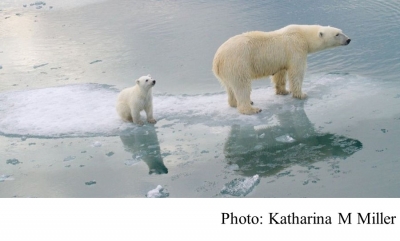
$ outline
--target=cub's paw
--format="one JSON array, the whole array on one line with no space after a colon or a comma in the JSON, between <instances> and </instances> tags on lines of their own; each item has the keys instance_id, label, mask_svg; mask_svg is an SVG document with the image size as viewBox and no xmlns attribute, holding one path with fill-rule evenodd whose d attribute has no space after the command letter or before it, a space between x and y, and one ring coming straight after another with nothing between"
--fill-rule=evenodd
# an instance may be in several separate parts
<instances>
[{"instance_id":1,"label":"cub's paw","mask_svg":"<svg viewBox=\"0 0 400 241\"><path fill-rule=\"evenodd\" d=\"M290 93L290 92L285 89L281 90L276 90L276 94L279 95L286 95Z\"/></svg>"},{"instance_id":2,"label":"cub's paw","mask_svg":"<svg viewBox=\"0 0 400 241\"><path fill-rule=\"evenodd\" d=\"M305 93L299 93L301 94L295 93L297 94L293 93L293 97L295 98L302 99L306 99L307 98L307 94Z\"/></svg>"},{"instance_id":3,"label":"cub's paw","mask_svg":"<svg viewBox=\"0 0 400 241\"><path fill-rule=\"evenodd\" d=\"M147 119L147 121L148 123L155 124L157 121L153 118L149 119Z\"/></svg>"},{"instance_id":4,"label":"cub's paw","mask_svg":"<svg viewBox=\"0 0 400 241\"><path fill-rule=\"evenodd\" d=\"M144 122L141 120L133 120L133 123L138 124L136 125L140 126L144 125Z\"/></svg>"}]
</instances>

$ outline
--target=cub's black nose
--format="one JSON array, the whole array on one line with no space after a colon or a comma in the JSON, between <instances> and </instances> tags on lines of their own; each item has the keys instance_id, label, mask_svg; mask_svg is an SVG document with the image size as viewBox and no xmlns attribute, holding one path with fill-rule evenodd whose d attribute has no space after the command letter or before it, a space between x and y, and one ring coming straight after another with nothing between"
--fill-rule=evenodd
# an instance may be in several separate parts
<instances>
[{"instance_id":1,"label":"cub's black nose","mask_svg":"<svg viewBox=\"0 0 400 241\"><path fill-rule=\"evenodd\" d=\"M153 86L154 84L155 86L156 80L153 80L152 84L153 82Z\"/></svg>"},{"instance_id":2,"label":"cub's black nose","mask_svg":"<svg viewBox=\"0 0 400 241\"><path fill-rule=\"evenodd\" d=\"M348 44L350 43L351 39L349 39L345 42Z\"/></svg>"}]
</instances>

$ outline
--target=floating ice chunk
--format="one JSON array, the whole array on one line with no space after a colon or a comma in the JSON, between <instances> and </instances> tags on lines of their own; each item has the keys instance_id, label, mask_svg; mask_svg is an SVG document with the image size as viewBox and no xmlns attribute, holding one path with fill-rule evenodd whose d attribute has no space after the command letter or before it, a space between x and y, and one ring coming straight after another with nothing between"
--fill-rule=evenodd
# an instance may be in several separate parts
<instances>
[{"instance_id":1,"label":"floating ice chunk","mask_svg":"<svg viewBox=\"0 0 400 241\"><path fill-rule=\"evenodd\" d=\"M102 145L102 143L98 141L96 141L92 143L91 146L94 147L101 147Z\"/></svg>"},{"instance_id":2,"label":"floating ice chunk","mask_svg":"<svg viewBox=\"0 0 400 241\"><path fill-rule=\"evenodd\" d=\"M236 171L240 169L238 164L230 164L232 165L228 165L226 169L234 171Z\"/></svg>"},{"instance_id":3,"label":"floating ice chunk","mask_svg":"<svg viewBox=\"0 0 400 241\"><path fill-rule=\"evenodd\" d=\"M15 165L22 163L17 159L13 158L14 159L8 159L6 162L6 164L10 164Z\"/></svg>"},{"instance_id":4,"label":"floating ice chunk","mask_svg":"<svg viewBox=\"0 0 400 241\"><path fill-rule=\"evenodd\" d=\"M259 144L255 146L254 149L255 150L257 151L263 149L263 145Z\"/></svg>"},{"instance_id":5,"label":"floating ice chunk","mask_svg":"<svg viewBox=\"0 0 400 241\"><path fill-rule=\"evenodd\" d=\"M241 178L237 178L226 184L224 186L221 191L221 194L226 194L234 196L245 196L251 192L254 188L255 186L259 184L260 180L260 179L259 175L254 175L253 177Z\"/></svg>"},{"instance_id":6,"label":"floating ice chunk","mask_svg":"<svg viewBox=\"0 0 400 241\"><path fill-rule=\"evenodd\" d=\"M90 180L92 181L85 182L85 185L89 186L92 185L96 184L96 181L94 180Z\"/></svg>"},{"instance_id":7,"label":"floating ice chunk","mask_svg":"<svg viewBox=\"0 0 400 241\"><path fill-rule=\"evenodd\" d=\"M42 1L36 1L35 3L31 3L31 7L33 5L39 6L40 5L46 5L46 3Z\"/></svg>"},{"instance_id":8,"label":"floating ice chunk","mask_svg":"<svg viewBox=\"0 0 400 241\"><path fill-rule=\"evenodd\" d=\"M34 65L33 68L35 69L48 65L48 63L44 63L46 64Z\"/></svg>"},{"instance_id":9,"label":"floating ice chunk","mask_svg":"<svg viewBox=\"0 0 400 241\"><path fill-rule=\"evenodd\" d=\"M98 63L98 62L102 62L102 60L96 60L89 63L91 64Z\"/></svg>"},{"instance_id":10,"label":"floating ice chunk","mask_svg":"<svg viewBox=\"0 0 400 241\"><path fill-rule=\"evenodd\" d=\"M77 157L75 156L69 156L65 158L64 157L64 162L71 161L75 159Z\"/></svg>"},{"instance_id":11,"label":"floating ice chunk","mask_svg":"<svg viewBox=\"0 0 400 241\"><path fill-rule=\"evenodd\" d=\"M260 137L261 139L265 137L265 133L263 133L259 135L259 139Z\"/></svg>"},{"instance_id":12,"label":"floating ice chunk","mask_svg":"<svg viewBox=\"0 0 400 241\"><path fill-rule=\"evenodd\" d=\"M169 193L166 191L164 189L161 185L158 185L155 189L148 191L148 193L146 195L147 198L164 198L169 196Z\"/></svg>"},{"instance_id":13,"label":"floating ice chunk","mask_svg":"<svg viewBox=\"0 0 400 241\"><path fill-rule=\"evenodd\" d=\"M136 158L130 159L125 161L125 165L130 166L131 166L135 165L141 161L142 161L141 157L139 156L134 157Z\"/></svg>"},{"instance_id":14,"label":"floating ice chunk","mask_svg":"<svg viewBox=\"0 0 400 241\"><path fill-rule=\"evenodd\" d=\"M280 136L276 138L275 137L276 141L286 143L291 143L297 141L290 136L288 135L283 135L281 136Z\"/></svg>"},{"instance_id":15,"label":"floating ice chunk","mask_svg":"<svg viewBox=\"0 0 400 241\"><path fill-rule=\"evenodd\" d=\"M160 146L158 145L150 145L146 148L151 149L156 149Z\"/></svg>"},{"instance_id":16,"label":"floating ice chunk","mask_svg":"<svg viewBox=\"0 0 400 241\"><path fill-rule=\"evenodd\" d=\"M14 178L10 175L3 174L1 175L0 176L0 182L9 181L14 180Z\"/></svg>"},{"instance_id":17,"label":"floating ice chunk","mask_svg":"<svg viewBox=\"0 0 400 241\"><path fill-rule=\"evenodd\" d=\"M137 156L132 156L132 159L127 160L125 161L125 165L130 166L132 166L142 161L142 156L140 155L135 155Z\"/></svg>"}]
</instances>

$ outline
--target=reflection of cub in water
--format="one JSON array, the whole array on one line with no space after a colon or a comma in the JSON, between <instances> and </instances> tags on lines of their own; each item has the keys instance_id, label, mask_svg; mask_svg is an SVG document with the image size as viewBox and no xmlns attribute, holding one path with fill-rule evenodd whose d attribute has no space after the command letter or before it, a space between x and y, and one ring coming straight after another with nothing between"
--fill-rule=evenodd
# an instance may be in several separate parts
<instances>
[{"instance_id":1,"label":"reflection of cub in water","mask_svg":"<svg viewBox=\"0 0 400 241\"><path fill-rule=\"evenodd\" d=\"M133 158L136 158L138 156L148 165L149 169L149 174L164 174L168 173L168 170L164 164L162 156L161 157L160 147L155 129L153 126L149 126L145 127L139 128L132 133L125 135L121 135L120 137L124 145L126 151L133 153Z\"/></svg>"},{"instance_id":2,"label":"reflection of cub in water","mask_svg":"<svg viewBox=\"0 0 400 241\"><path fill-rule=\"evenodd\" d=\"M245 126L233 125L224 148L225 157L230 164L238 164L241 175L250 176L257 174L264 176L275 175L284 169L293 165L306 165L317 161L321 161L328 158L346 158L362 148L362 144L360 141L328 133L317 133L306 115L303 108L297 108L293 111L287 111L276 115L279 122L279 126L263 127L259 128L252 126Z\"/></svg>"}]
</instances>

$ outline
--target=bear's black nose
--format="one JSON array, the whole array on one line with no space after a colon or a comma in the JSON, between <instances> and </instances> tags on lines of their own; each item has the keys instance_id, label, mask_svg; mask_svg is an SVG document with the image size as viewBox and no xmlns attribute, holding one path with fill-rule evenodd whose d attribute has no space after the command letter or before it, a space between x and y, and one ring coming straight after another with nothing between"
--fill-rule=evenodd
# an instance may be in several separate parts
<instances>
[{"instance_id":1,"label":"bear's black nose","mask_svg":"<svg viewBox=\"0 0 400 241\"><path fill-rule=\"evenodd\" d=\"M349 39L345 42L348 44L350 43L351 39Z\"/></svg>"},{"instance_id":2,"label":"bear's black nose","mask_svg":"<svg viewBox=\"0 0 400 241\"><path fill-rule=\"evenodd\" d=\"M156 80L153 80L152 84L153 82L153 86L154 84L155 86Z\"/></svg>"}]
</instances>

